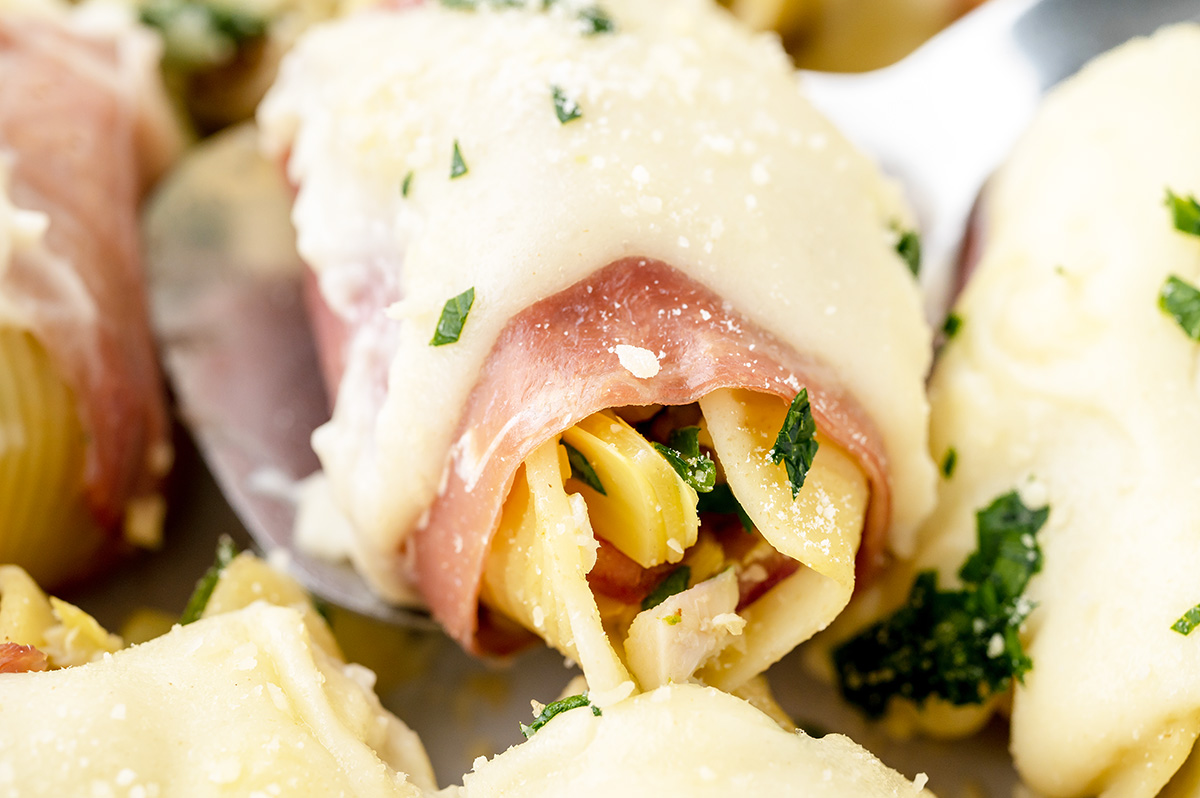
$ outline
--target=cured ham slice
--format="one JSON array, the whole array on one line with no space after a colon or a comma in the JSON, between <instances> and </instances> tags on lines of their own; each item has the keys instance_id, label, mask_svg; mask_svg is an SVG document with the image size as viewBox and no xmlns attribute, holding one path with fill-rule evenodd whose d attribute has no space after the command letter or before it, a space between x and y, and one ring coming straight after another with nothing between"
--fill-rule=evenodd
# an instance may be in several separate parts
<instances>
[{"instance_id":1,"label":"cured ham slice","mask_svg":"<svg viewBox=\"0 0 1200 798\"><path fill-rule=\"evenodd\" d=\"M86 26L82 17L36 18L12 12L0 15L0 334L6 354L0 414L23 434L0 452L0 549L4 559L24 563L49 584L82 574L123 543L155 544L162 515L157 485L171 461L167 421L141 280L136 213L141 193L172 156L175 140L156 78L157 51L153 39L125 24ZM28 372L16 375L20 363L28 363Z\"/></svg>"},{"instance_id":2,"label":"cured ham slice","mask_svg":"<svg viewBox=\"0 0 1200 798\"><path fill-rule=\"evenodd\" d=\"M581 664L597 701L615 701L662 678L695 678L732 690L831 621L848 601L858 572L867 577L895 550L903 552L931 497L932 465L924 451L924 380L929 342L914 283L894 248L909 215L892 187L803 101L779 46L755 38L706 1L427 5L371 10L312 32L286 61L258 116L267 152L284 161L293 186L299 251L314 271L316 322L335 399L332 419L313 436L334 499L358 532L349 556L384 596L399 596L414 582L446 630L471 651L503 654L535 633ZM803 488L771 454L780 430L811 416L809 471Z\"/></svg>"},{"instance_id":3,"label":"cured ham slice","mask_svg":"<svg viewBox=\"0 0 1200 798\"><path fill-rule=\"evenodd\" d=\"M48 663L46 655L35 647L8 642L0 642L0 674L7 673L18 673L36 671L43 671L48 669Z\"/></svg>"}]
</instances>

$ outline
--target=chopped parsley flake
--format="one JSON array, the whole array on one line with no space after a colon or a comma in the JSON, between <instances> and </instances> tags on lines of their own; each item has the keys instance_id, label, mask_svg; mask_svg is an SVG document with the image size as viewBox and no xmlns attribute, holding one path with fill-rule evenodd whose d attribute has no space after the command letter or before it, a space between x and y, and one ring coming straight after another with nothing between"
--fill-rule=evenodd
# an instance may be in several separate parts
<instances>
[{"instance_id":1,"label":"chopped parsley flake","mask_svg":"<svg viewBox=\"0 0 1200 798\"><path fill-rule=\"evenodd\" d=\"M458 341L460 337L475 298L475 292L473 287L450 299L445 303L434 334L430 342L431 346L440 346Z\"/></svg>"},{"instance_id":2,"label":"chopped parsley flake","mask_svg":"<svg viewBox=\"0 0 1200 798\"><path fill-rule=\"evenodd\" d=\"M309 594L310 601L314 610L324 621L328 625L332 628L333 620L333 607L329 602L317 596Z\"/></svg>"},{"instance_id":3,"label":"chopped parsley flake","mask_svg":"<svg viewBox=\"0 0 1200 798\"><path fill-rule=\"evenodd\" d=\"M900 236L895 248L897 252L907 265L914 277L919 276L921 259L921 243L919 235L916 231L896 229Z\"/></svg>"},{"instance_id":4,"label":"chopped parsley flake","mask_svg":"<svg viewBox=\"0 0 1200 798\"><path fill-rule=\"evenodd\" d=\"M569 710L585 707L591 707L593 716L601 716L602 712L600 708L590 703L587 693L566 697L545 706L535 717L534 721L529 725L521 724L520 729L526 739L531 737L554 717Z\"/></svg>"},{"instance_id":5,"label":"chopped parsley flake","mask_svg":"<svg viewBox=\"0 0 1200 798\"><path fill-rule=\"evenodd\" d=\"M450 179L455 179L467 174L469 170L463 158L460 148L459 141L455 139L453 145L453 149L450 174Z\"/></svg>"},{"instance_id":6,"label":"chopped parsley flake","mask_svg":"<svg viewBox=\"0 0 1200 798\"><path fill-rule=\"evenodd\" d=\"M541 0L540 4L531 0L440 0L442 6L453 10L476 11L483 7L500 8L523 8L543 11L547 11L559 4L557 0ZM616 25L610 16L601 7L593 5L581 9L577 15L581 33L586 36L610 33L616 31Z\"/></svg>"},{"instance_id":7,"label":"chopped parsley flake","mask_svg":"<svg viewBox=\"0 0 1200 798\"><path fill-rule=\"evenodd\" d=\"M703 513L736 514L746 532L751 532L754 526L752 521L744 509L737 500L728 484L715 484L711 491L698 495L697 512Z\"/></svg>"},{"instance_id":8,"label":"chopped parsley flake","mask_svg":"<svg viewBox=\"0 0 1200 798\"><path fill-rule=\"evenodd\" d=\"M1198 626L1200 626L1200 604L1190 609L1171 626L1171 629L1185 636L1189 635Z\"/></svg>"},{"instance_id":9,"label":"chopped parsley flake","mask_svg":"<svg viewBox=\"0 0 1200 798\"><path fill-rule=\"evenodd\" d=\"M712 491L715 485L716 475L715 465L709 456L700 451L698 439L699 426L691 426L672 431L668 447L654 441L653 446L661 454L684 481L699 493L706 493Z\"/></svg>"},{"instance_id":10,"label":"chopped parsley flake","mask_svg":"<svg viewBox=\"0 0 1200 798\"><path fill-rule=\"evenodd\" d=\"M587 36L611 33L615 31L616 26L611 17L602 9L598 6L592 6L579 11L579 18L583 34Z\"/></svg>"},{"instance_id":11,"label":"chopped parsley flake","mask_svg":"<svg viewBox=\"0 0 1200 798\"><path fill-rule=\"evenodd\" d=\"M676 612L661 618L662 621L671 626L679 624L682 620L682 610L677 608Z\"/></svg>"},{"instance_id":12,"label":"chopped parsley flake","mask_svg":"<svg viewBox=\"0 0 1200 798\"><path fill-rule=\"evenodd\" d=\"M642 600L641 607L643 611L651 609L658 606L672 596L682 592L689 587L690 577L690 567L686 565L680 565L659 583L657 587Z\"/></svg>"},{"instance_id":13,"label":"chopped parsley flake","mask_svg":"<svg viewBox=\"0 0 1200 798\"><path fill-rule=\"evenodd\" d=\"M1171 211L1175 228L1184 233L1195 236L1200 236L1200 204L1194 196L1181 197L1167 189L1165 203Z\"/></svg>"},{"instance_id":14,"label":"chopped parsley flake","mask_svg":"<svg viewBox=\"0 0 1200 798\"><path fill-rule=\"evenodd\" d=\"M401 188L402 197L407 198L409 195L414 175L413 171L409 171L403 180Z\"/></svg>"},{"instance_id":15,"label":"chopped parsley flake","mask_svg":"<svg viewBox=\"0 0 1200 798\"><path fill-rule=\"evenodd\" d=\"M582 110L576 100L570 98L559 86L551 86L553 101L556 115L561 125L582 117Z\"/></svg>"},{"instance_id":16,"label":"chopped parsley flake","mask_svg":"<svg viewBox=\"0 0 1200 798\"><path fill-rule=\"evenodd\" d=\"M963 318L956 312L952 312L946 318L942 327L942 331L947 341L954 339L963 326Z\"/></svg>"},{"instance_id":17,"label":"chopped parsley flake","mask_svg":"<svg viewBox=\"0 0 1200 798\"><path fill-rule=\"evenodd\" d=\"M180 624L184 626L200 619L216 586L222 572L235 557L239 553L230 536L223 535L218 539L216 554L214 563L198 581L195 588L186 605L180 619Z\"/></svg>"},{"instance_id":18,"label":"chopped parsley flake","mask_svg":"<svg viewBox=\"0 0 1200 798\"><path fill-rule=\"evenodd\" d=\"M564 442L562 444L566 450L571 471L571 476L587 485L601 495L607 495L602 483L591 464L584 455L572 446Z\"/></svg>"},{"instance_id":19,"label":"chopped parsley flake","mask_svg":"<svg viewBox=\"0 0 1200 798\"><path fill-rule=\"evenodd\" d=\"M139 16L141 23L159 30L164 41L165 61L189 69L202 69L231 62L244 43L265 37L269 23L265 17L232 8L222 4L204 2L200 0L149 0L140 7Z\"/></svg>"},{"instance_id":20,"label":"chopped parsley flake","mask_svg":"<svg viewBox=\"0 0 1200 798\"><path fill-rule=\"evenodd\" d=\"M1016 492L1009 492L976 514L978 547L958 572L964 586L958 590L938 590L938 572L930 570L919 573L904 606L835 649L834 660L843 696L874 718L883 715L891 698L899 697L920 704L934 695L954 705L977 704L1008 689L1014 676L1020 682L1033 664L1019 640L1019 629L1035 605L1022 595L1031 577L1042 568L1042 556L1036 536L1048 517L1049 508L1030 509L1023 504Z\"/></svg>"},{"instance_id":21,"label":"chopped parsley flake","mask_svg":"<svg viewBox=\"0 0 1200 798\"><path fill-rule=\"evenodd\" d=\"M1161 309L1175 320L1189 338L1200 342L1200 290L1177 276L1170 275L1160 290L1158 304Z\"/></svg>"},{"instance_id":22,"label":"chopped parsley flake","mask_svg":"<svg viewBox=\"0 0 1200 798\"><path fill-rule=\"evenodd\" d=\"M818 448L818 443L815 437L816 429L806 388L799 392L790 405L784 422L769 456L774 464L784 463L791 485L794 500L803 485Z\"/></svg>"},{"instance_id":23,"label":"chopped parsley flake","mask_svg":"<svg viewBox=\"0 0 1200 798\"><path fill-rule=\"evenodd\" d=\"M957 450L953 447L949 447L946 452L941 463L940 469L942 474L945 478L951 478L954 472L957 464Z\"/></svg>"}]
</instances>

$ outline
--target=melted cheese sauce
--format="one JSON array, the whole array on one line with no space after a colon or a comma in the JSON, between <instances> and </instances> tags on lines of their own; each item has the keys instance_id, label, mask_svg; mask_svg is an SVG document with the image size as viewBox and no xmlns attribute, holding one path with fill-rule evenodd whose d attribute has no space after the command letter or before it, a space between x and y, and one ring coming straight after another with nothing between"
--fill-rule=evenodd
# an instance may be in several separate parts
<instances>
[{"instance_id":1,"label":"melted cheese sauce","mask_svg":"<svg viewBox=\"0 0 1200 798\"><path fill-rule=\"evenodd\" d=\"M979 269L958 307L964 326L946 348L931 383L933 454L957 449L957 470L943 485L938 508L924 529L920 564L940 566L949 577L976 546L974 512L1002 493L1018 487L1032 506L1050 505L1049 522L1039 535L1046 563L1026 593L1037 605L1025 629L1033 669L1015 691L1011 746L1021 775L1036 791L1056 795L1155 796L1186 755L1200 729L1200 634L1183 637L1169 627L1200 600L1194 565L1200 561L1200 421L1197 374L1200 349L1158 305L1158 293L1170 273L1200 283L1200 238L1176 231L1163 201L1166 188L1181 196L1200 194L1200 111L1193 101L1192 77L1200 70L1200 27L1190 24L1129 44L1097 61L1053 94L986 199L987 243Z\"/></svg>"}]
</instances>

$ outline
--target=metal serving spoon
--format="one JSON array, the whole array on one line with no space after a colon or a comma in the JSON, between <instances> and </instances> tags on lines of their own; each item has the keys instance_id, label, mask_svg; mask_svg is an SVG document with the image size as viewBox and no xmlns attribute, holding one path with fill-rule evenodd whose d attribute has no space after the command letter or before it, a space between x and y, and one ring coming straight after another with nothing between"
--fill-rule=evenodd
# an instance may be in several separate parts
<instances>
[{"instance_id":1,"label":"metal serving spoon","mask_svg":"<svg viewBox=\"0 0 1200 798\"><path fill-rule=\"evenodd\" d=\"M934 37L898 64L861 75L803 72L803 85L812 102L851 140L874 157L887 172L900 179L916 211L922 235L923 266L920 276L929 321L940 324L952 298L958 259L974 203L989 175L1005 158L1031 120L1042 94L1080 69L1086 61L1138 35L1146 35L1167 24L1200 18L1200 0L991 0Z\"/></svg>"},{"instance_id":2,"label":"metal serving spoon","mask_svg":"<svg viewBox=\"0 0 1200 798\"><path fill-rule=\"evenodd\" d=\"M230 130L198 148L160 189L147 212L145 230L155 320L181 412L225 495L265 554L287 558L290 569L318 596L356 611L405 625L428 626L431 622L423 611L391 606L375 596L350 566L313 557L294 546L295 484L319 467L308 443L312 431L328 417L328 405L300 292L301 263L294 250L288 216L290 197L277 170L256 156L252 128ZM921 276L929 319L939 322L948 304L968 218L983 182L1010 150L1046 90L1103 51L1168 23L1200 18L1200 0L990 0L898 64L866 75L804 74L805 90L845 133L903 182L917 211L923 233L924 265Z\"/></svg>"}]
</instances>

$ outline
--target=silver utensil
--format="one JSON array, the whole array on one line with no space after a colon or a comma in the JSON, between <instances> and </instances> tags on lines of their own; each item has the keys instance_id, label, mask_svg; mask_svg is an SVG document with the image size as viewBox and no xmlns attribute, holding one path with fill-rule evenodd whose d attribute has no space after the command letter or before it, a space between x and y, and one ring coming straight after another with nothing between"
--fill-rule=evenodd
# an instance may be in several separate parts
<instances>
[{"instance_id":1,"label":"silver utensil","mask_svg":"<svg viewBox=\"0 0 1200 798\"><path fill-rule=\"evenodd\" d=\"M329 417L329 406L305 309L300 281L305 267L295 251L290 216L291 198L280 169L258 156L255 129L249 124L221 133L198 147L162 185L148 205L143 224L153 318L180 414L223 493L264 554L283 564L315 595L356 612L408 626L435 627L425 612L390 605L375 596L348 562L331 562L298 549L293 538L299 482L320 467L309 441L312 431Z\"/></svg>"},{"instance_id":2,"label":"silver utensil","mask_svg":"<svg viewBox=\"0 0 1200 798\"><path fill-rule=\"evenodd\" d=\"M256 156L252 127L229 131L200 146L160 189L146 213L145 232L154 316L180 412L228 500L267 556L285 559L292 572L316 595L358 612L409 626L431 626L428 616L418 610L394 607L378 599L348 564L324 561L295 547L295 484L319 467L309 444L311 432L328 417L328 405L299 288L302 266L292 246L288 191L277 168ZM1046 90L1100 52L1170 22L1200 18L1200 0L990 0L896 65L864 75L804 74L806 91L845 133L905 183L922 225L925 262L921 277L929 318L936 323L946 311L969 213L983 182L1008 152Z\"/></svg>"},{"instance_id":3,"label":"silver utensil","mask_svg":"<svg viewBox=\"0 0 1200 798\"><path fill-rule=\"evenodd\" d=\"M1087 60L1136 36L1149 34L1166 24L1200 19L1200 0L989 0L894 65L859 75L802 72L802 84L810 99L842 132L902 182L917 214L922 236L923 264L920 279L930 322L940 324L952 298L959 257L972 208L988 175L1001 163L1031 119L1041 97L1049 88L1078 71Z\"/></svg>"}]
</instances>

